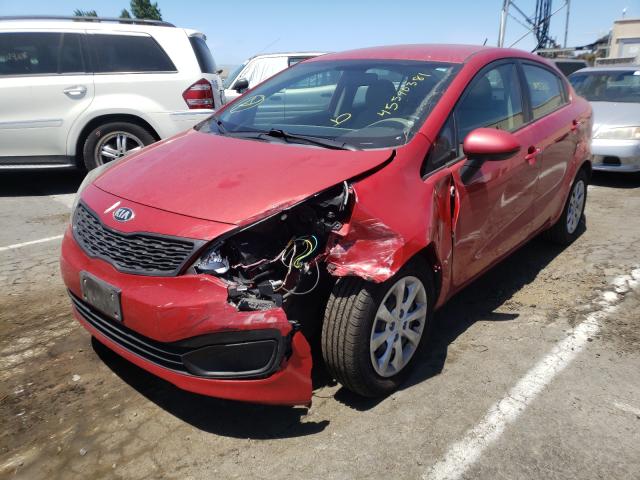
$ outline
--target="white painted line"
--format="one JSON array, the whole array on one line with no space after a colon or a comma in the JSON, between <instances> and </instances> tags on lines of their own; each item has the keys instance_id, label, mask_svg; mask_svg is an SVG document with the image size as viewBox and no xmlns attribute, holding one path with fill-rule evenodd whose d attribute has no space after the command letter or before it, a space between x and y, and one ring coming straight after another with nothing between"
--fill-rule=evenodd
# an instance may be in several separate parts
<instances>
[{"instance_id":1,"label":"white painted line","mask_svg":"<svg viewBox=\"0 0 640 480\"><path fill-rule=\"evenodd\" d=\"M613 403L613 406L625 412L633 414L640 418L640 408L636 408L630 405L622 403L616 402Z\"/></svg>"},{"instance_id":2,"label":"white painted line","mask_svg":"<svg viewBox=\"0 0 640 480\"><path fill-rule=\"evenodd\" d=\"M560 342L527 373L508 393L505 397L493 405L479 424L467 432L461 440L450 446L444 457L423 474L423 480L456 480L462 477L467 471L480 457L486 448L498 440L508 425L514 422L559 373L563 371L587 344L589 339L599 331L602 321L617 309L619 296L605 292L601 301L602 308L589 314L584 321L572 329L567 337ZM636 269L630 274L618 277L612 282L619 295L639 285L637 280L640 276L640 269Z\"/></svg>"},{"instance_id":3,"label":"white painted line","mask_svg":"<svg viewBox=\"0 0 640 480\"><path fill-rule=\"evenodd\" d=\"M56 235L58 236L49 237L31 241L0 247L0 252L19 248L27 246L32 245L49 242L61 239L63 238L63 235Z\"/></svg>"},{"instance_id":4,"label":"white painted line","mask_svg":"<svg viewBox=\"0 0 640 480\"><path fill-rule=\"evenodd\" d=\"M74 193L70 194L64 194L50 195L49 198L50 198L56 202L61 204L65 206L66 208L70 209L73 204L76 195L77 194Z\"/></svg>"}]
</instances>

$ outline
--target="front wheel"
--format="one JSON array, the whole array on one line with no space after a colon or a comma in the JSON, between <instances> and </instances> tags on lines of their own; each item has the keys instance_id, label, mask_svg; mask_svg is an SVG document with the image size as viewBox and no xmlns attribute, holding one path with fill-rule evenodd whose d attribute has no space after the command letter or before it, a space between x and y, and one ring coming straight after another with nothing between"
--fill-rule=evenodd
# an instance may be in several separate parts
<instances>
[{"instance_id":1,"label":"front wheel","mask_svg":"<svg viewBox=\"0 0 640 480\"><path fill-rule=\"evenodd\" d=\"M570 192L562 213L558 221L550 229L545 232L545 237L552 242L562 245L569 245L577 238L580 232L579 227L584 218L584 210L586 205L588 177L585 171L581 169L577 174L575 178Z\"/></svg>"},{"instance_id":2,"label":"front wheel","mask_svg":"<svg viewBox=\"0 0 640 480\"><path fill-rule=\"evenodd\" d=\"M430 325L435 298L432 276L427 265L422 262L414 261L404 267L390 279L380 284L367 282L357 277L347 277L338 279L327 304L322 332L322 353L329 372L343 385L350 390L365 397L376 397L386 395L397 389L410 371Z\"/></svg>"}]
</instances>

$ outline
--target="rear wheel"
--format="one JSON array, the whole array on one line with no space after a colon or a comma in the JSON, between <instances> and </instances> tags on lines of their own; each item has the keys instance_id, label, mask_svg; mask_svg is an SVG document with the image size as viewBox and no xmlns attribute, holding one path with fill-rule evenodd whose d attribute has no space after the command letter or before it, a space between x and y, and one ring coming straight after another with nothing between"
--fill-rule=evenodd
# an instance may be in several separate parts
<instances>
[{"instance_id":1,"label":"rear wheel","mask_svg":"<svg viewBox=\"0 0 640 480\"><path fill-rule=\"evenodd\" d=\"M144 128L138 125L127 122L115 122L103 124L99 126L89 133L84 143L83 150L83 162L88 171L101 165L117 159L139 150L145 146L155 142L155 138Z\"/></svg>"},{"instance_id":2,"label":"rear wheel","mask_svg":"<svg viewBox=\"0 0 640 480\"><path fill-rule=\"evenodd\" d=\"M425 262L414 261L406 266L390 279L381 284L375 284L356 277L347 277L338 280L329 299L326 309L322 333L322 351L325 363L333 377L350 390L365 397L375 397L385 395L396 389L409 373L430 326L433 307L435 300L432 276Z\"/></svg>"},{"instance_id":3,"label":"rear wheel","mask_svg":"<svg viewBox=\"0 0 640 480\"><path fill-rule=\"evenodd\" d=\"M580 231L579 227L584 218L584 212L587 196L588 176L584 170L580 170L576 176L561 216L554 226L545 232L545 237L550 240L561 245L569 245L576 239Z\"/></svg>"}]
</instances>

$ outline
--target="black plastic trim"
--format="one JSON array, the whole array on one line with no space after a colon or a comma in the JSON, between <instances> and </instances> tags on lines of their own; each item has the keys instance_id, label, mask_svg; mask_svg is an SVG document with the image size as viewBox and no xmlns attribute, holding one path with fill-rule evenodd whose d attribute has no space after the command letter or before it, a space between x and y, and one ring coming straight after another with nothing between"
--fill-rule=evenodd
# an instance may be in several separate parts
<instances>
[{"instance_id":1,"label":"black plastic trim","mask_svg":"<svg viewBox=\"0 0 640 480\"><path fill-rule=\"evenodd\" d=\"M122 323L108 317L92 307L69 291L69 295L75 309L83 319L107 338L128 351L147 361L166 369L190 376L215 379L253 379L266 378L278 370L290 342L290 337L283 337L277 329L266 329L243 331L236 331L206 334L175 342L165 343L150 339L128 328ZM249 352L257 343L272 342L273 351L269 359L262 367L245 371L226 371L220 372L205 370L189 359L209 347L238 347L249 346L244 351Z\"/></svg>"}]
</instances>

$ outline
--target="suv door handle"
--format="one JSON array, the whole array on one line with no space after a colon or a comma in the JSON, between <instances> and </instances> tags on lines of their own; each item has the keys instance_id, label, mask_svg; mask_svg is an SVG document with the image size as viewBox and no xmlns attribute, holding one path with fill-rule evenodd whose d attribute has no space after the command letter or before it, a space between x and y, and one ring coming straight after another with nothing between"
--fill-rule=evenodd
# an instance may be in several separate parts
<instances>
[{"instance_id":1,"label":"suv door handle","mask_svg":"<svg viewBox=\"0 0 640 480\"><path fill-rule=\"evenodd\" d=\"M528 149L528 153L524 157L527 162L532 165L536 163L537 157L542 151L539 147L530 146Z\"/></svg>"},{"instance_id":2,"label":"suv door handle","mask_svg":"<svg viewBox=\"0 0 640 480\"><path fill-rule=\"evenodd\" d=\"M86 93L88 89L84 86L80 85L76 85L76 86L69 87L64 89L63 92L65 94L71 98L79 98L83 97Z\"/></svg>"}]
</instances>

